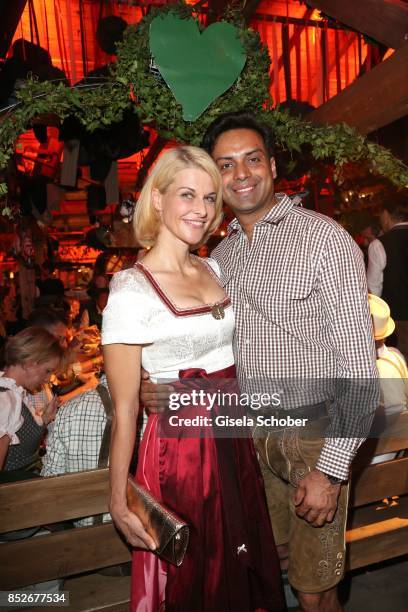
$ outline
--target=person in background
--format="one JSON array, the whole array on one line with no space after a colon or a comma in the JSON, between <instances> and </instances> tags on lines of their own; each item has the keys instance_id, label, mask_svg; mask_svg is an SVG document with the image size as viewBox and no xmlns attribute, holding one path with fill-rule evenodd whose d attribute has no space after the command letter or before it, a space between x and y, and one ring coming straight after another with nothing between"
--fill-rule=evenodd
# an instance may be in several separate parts
<instances>
[{"instance_id":1,"label":"person in background","mask_svg":"<svg viewBox=\"0 0 408 612\"><path fill-rule=\"evenodd\" d=\"M101 444L107 420L106 412L99 387L103 386L109 399L106 376L102 374L98 383L98 387L80 394L63 404L56 416L53 428L47 437L46 446L46 453L42 459L43 463L41 475L45 477L68 473L97 469L100 456ZM75 522L75 526L93 525L93 517L86 517ZM103 520L110 520L110 514L105 514ZM109 447L106 454L108 458Z\"/></svg>"},{"instance_id":2,"label":"person in background","mask_svg":"<svg viewBox=\"0 0 408 612\"><path fill-rule=\"evenodd\" d=\"M109 287L109 279L106 270L107 261L109 257L107 253L103 252L98 255L98 256L95 262L93 270L93 275L88 287L88 294L93 298L93 292L98 289L105 288Z\"/></svg>"},{"instance_id":3,"label":"person in background","mask_svg":"<svg viewBox=\"0 0 408 612\"><path fill-rule=\"evenodd\" d=\"M58 80L69 86L69 83L64 72L52 65L51 57L48 51L40 46L22 38L13 41L12 50L12 55L7 59L2 68L0 74L0 108L13 104L19 103L15 93L24 86L24 81L29 77L35 77L41 82L43 81Z\"/></svg>"},{"instance_id":4,"label":"person in background","mask_svg":"<svg viewBox=\"0 0 408 612\"><path fill-rule=\"evenodd\" d=\"M395 327L395 321L391 318L388 304L377 296L369 294L370 313L372 317L377 356L377 366L380 378L381 398L380 408L386 424L389 417L394 417L408 408L408 370L406 362L402 354L395 347L386 347L385 339L393 334ZM374 456L369 464L376 464L396 458L398 453L392 452ZM386 498L382 501L384 506L395 505L395 498Z\"/></svg>"},{"instance_id":5,"label":"person in background","mask_svg":"<svg viewBox=\"0 0 408 612\"><path fill-rule=\"evenodd\" d=\"M60 365L64 370L74 358L73 356L68 356L68 329L65 314L62 310L58 310L51 308L39 308L32 311L27 321L27 327L36 327L41 328L47 331L57 340L63 352L64 357ZM48 381L32 391L27 390L26 393L30 403L36 410L41 412L51 401L55 401L58 406L59 402L54 394L52 385ZM60 371L54 373L53 382L55 382L55 376L62 373Z\"/></svg>"},{"instance_id":6,"label":"person in background","mask_svg":"<svg viewBox=\"0 0 408 612\"><path fill-rule=\"evenodd\" d=\"M383 298L389 306L395 321L396 330L394 343L408 361L408 190L406 189L393 196L391 202L383 203L379 218L384 234L370 243L368 250L368 259L367 280L369 292Z\"/></svg>"},{"instance_id":7,"label":"person in background","mask_svg":"<svg viewBox=\"0 0 408 612\"><path fill-rule=\"evenodd\" d=\"M42 385L48 383L51 375L58 369L64 352L57 339L44 329L37 327L29 327L7 340L4 350L4 371L0 373L0 468L7 471L22 470L33 470L36 466L40 444L46 428L55 415L57 403L54 399L43 407L41 411L33 406L27 393L31 394Z\"/></svg>"},{"instance_id":8,"label":"person in background","mask_svg":"<svg viewBox=\"0 0 408 612\"><path fill-rule=\"evenodd\" d=\"M45 260L40 269L40 278L37 282L37 286L39 291L39 297L37 297L36 302L37 307L42 307L46 306L51 307L62 308L64 299L65 289L63 282L54 275L55 267L51 262Z\"/></svg>"},{"instance_id":9,"label":"person in background","mask_svg":"<svg viewBox=\"0 0 408 612\"><path fill-rule=\"evenodd\" d=\"M88 313L89 323L90 326L95 325L100 330L102 326L102 314L108 302L109 292L109 288L101 288L99 289L94 289L93 293L93 297L90 303L88 304L86 309Z\"/></svg>"},{"instance_id":10,"label":"person in background","mask_svg":"<svg viewBox=\"0 0 408 612\"><path fill-rule=\"evenodd\" d=\"M112 406L105 374L103 372L99 379L97 387L88 390L65 402L57 413L54 424L46 439L46 452L42 459L41 477L47 477L108 467L109 458L110 426L112 414ZM102 515L84 517L73 522L75 527L84 527L111 521L110 513L106 513ZM98 571L102 574L115 576L124 575L130 575L130 563L124 563Z\"/></svg>"},{"instance_id":11,"label":"person in background","mask_svg":"<svg viewBox=\"0 0 408 612\"><path fill-rule=\"evenodd\" d=\"M370 211L363 211L356 211L357 220L354 227L355 231L351 233L363 252L366 269L368 265L368 249L370 245L380 234L381 230L378 218L373 215Z\"/></svg>"},{"instance_id":12,"label":"person in background","mask_svg":"<svg viewBox=\"0 0 408 612\"><path fill-rule=\"evenodd\" d=\"M61 370L57 373L57 377L64 385L71 384L76 377L83 383L93 371L98 371L103 362L103 360L97 345L99 336L96 329L83 330L79 335L69 338L68 322L65 313L61 310L56 310L49 308L39 308L32 312L28 320L29 325L41 327L50 332L59 342L64 351L64 359L61 365ZM49 399L52 393L48 385L44 385L43 388L32 397L32 401L40 405L45 403L45 398ZM92 351L84 351L83 348L88 341L94 343L95 349Z\"/></svg>"},{"instance_id":13,"label":"person in background","mask_svg":"<svg viewBox=\"0 0 408 612\"><path fill-rule=\"evenodd\" d=\"M80 301L76 298L67 298L66 303L68 306L67 318L68 320L68 326L71 330L71 333L74 334L81 326L80 312L81 306Z\"/></svg>"}]
</instances>

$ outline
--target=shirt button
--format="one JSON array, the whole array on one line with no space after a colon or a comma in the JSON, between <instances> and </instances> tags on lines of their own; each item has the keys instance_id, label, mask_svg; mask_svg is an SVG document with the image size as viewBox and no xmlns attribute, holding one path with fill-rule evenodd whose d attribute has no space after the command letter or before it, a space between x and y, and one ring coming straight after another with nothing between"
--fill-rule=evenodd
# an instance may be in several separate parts
<instances>
[{"instance_id":1,"label":"shirt button","mask_svg":"<svg viewBox=\"0 0 408 612\"><path fill-rule=\"evenodd\" d=\"M250 309L250 306L247 302L245 305L245 309L248 310Z\"/></svg>"},{"instance_id":2,"label":"shirt button","mask_svg":"<svg viewBox=\"0 0 408 612\"><path fill-rule=\"evenodd\" d=\"M245 342L246 345L249 345L250 344L250 340L248 339L246 339Z\"/></svg>"}]
</instances>

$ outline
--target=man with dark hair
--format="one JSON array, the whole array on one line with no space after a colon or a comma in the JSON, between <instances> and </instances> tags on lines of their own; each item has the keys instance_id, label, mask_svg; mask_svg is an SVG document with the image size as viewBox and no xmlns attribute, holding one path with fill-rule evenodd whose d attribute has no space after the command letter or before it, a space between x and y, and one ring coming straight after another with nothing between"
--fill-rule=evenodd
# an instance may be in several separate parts
<instances>
[{"instance_id":1,"label":"man with dark hair","mask_svg":"<svg viewBox=\"0 0 408 612\"><path fill-rule=\"evenodd\" d=\"M395 195L389 202L383 203L380 215L381 226L384 234L369 244L368 255L367 281L370 292L384 299L388 304L396 324L396 337L398 349L403 353L406 360L408 360L408 190L404 190Z\"/></svg>"},{"instance_id":2,"label":"man with dark hair","mask_svg":"<svg viewBox=\"0 0 408 612\"><path fill-rule=\"evenodd\" d=\"M297 589L301 611L337 612L340 608L335 587L343 575L345 557L344 540L346 524L349 468L356 451L366 435L378 402L377 386L364 388L356 411L355 394L344 390L342 399L336 391L330 397L330 408L326 408L328 397L321 382L328 379L354 382L358 388L362 379L376 379L375 353L365 280L365 272L361 252L348 233L330 218L302 208L285 194L274 194L276 171L270 130L248 112L238 112L221 116L210 125L203 139L203 145L212 156L222 175L224 200L236 217L228 226L228 235L212 254L221 267L221 281L232 300L236 317L235 349L237 373L241 389L256 391L258 387L278 380L287 394L281 407L290 408L292 414L308 417L314 428L314 438L306 439L302 431L284 429L277 432L262 432L256 441L261 458L273 528L283 567L288 566L289 582Z\"/></svg>"},{"instance_id":3,"label":"man with dark hair","mask_svg":"<svg viewBox=\"0 0 408 612\"><path fill-rule=\"evenodd\" d=\"M274 157L274 141L272 133L268 127L257 120L253 113L246 111L238 111L229 113L223 114L212 123L207 130L203 138L201 145L206 151L212 155L217 139L221 134L227 131L238 129L246 129L254 131L258 133L262 139L267 153L270 159Z\"/></svg>"}]
</instances>

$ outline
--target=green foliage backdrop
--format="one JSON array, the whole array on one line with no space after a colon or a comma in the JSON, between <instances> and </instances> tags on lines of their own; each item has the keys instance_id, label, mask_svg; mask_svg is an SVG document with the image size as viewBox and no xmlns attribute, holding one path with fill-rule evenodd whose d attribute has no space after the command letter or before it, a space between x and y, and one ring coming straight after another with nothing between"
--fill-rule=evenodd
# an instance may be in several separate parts
<instances>
[{"instance_id":1,"label":"green foliage backdrop","mask_svg":"<svg viewBox=\"0 0 408 612\"><path fill-rule=\"evenodd\" d=\"M257 33L240 23L240 16L231 12L224 18L239 27L239 35L247 54L247 62L239 78L230 89L214 101L204 113L193 123L185 122L182 117L182 109L163 80L152 72L150 67L149 26L158 13L173 12L181 18L191 18L194 14L194 8L181 4L152 9L136 26L129 26L118 52L118 60L107 82L95 86L67 88L61 83L28 81L18 94L19 104L0 117L0 170L5 173L9 159L13 153L15 140L39 117L55 115L61 120L70 115L75 115L90 132L120 120L126 108L132 108L138 115L142 123L154 127L162 137L198 145L208 125L221 113L249 108L273 129L278 147L299 154L307 144L314 159L335 163L337 180L341 181L342 168L345 163L363 161L367 163L371 171L387 178L397 186L408 186L408 168L387 149L373 143L345 124L316 126L278 107L273 110L269 90L269 56ZM0 186L0 196L5 196L8 187L3 182ZM7 216L11 211L5 203L2 212Z\"/></svg>"}]
</instances>

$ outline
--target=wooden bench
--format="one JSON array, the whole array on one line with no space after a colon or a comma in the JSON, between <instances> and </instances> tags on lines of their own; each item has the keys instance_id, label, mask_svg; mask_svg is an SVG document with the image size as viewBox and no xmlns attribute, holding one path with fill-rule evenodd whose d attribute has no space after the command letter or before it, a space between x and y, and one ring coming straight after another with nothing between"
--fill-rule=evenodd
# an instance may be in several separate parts
<instances>
[{"instance_id":1,"label":"wooden bench","mask_svg":"<svg viewBox=\"0 0 408 612\"><path fill-rule=\"evenodd\" d=\"M374 465L366 465L370 456L408 448L408 412L397 417L387 430L387 434L378 440L369 440L363 445L355 463L350 501L350 520L347 535L348 559L347 569L355 569L408 553L408 457ZM41 536L0 544L0 591L62 577L67 577L130 561L130 551L110 522L101 525L54 532ZM108 469L86 472L0 485L0 533L59 522L107 512L108 486ZM396 506L379 510L381 498L399 496Z\"/></svg>"},{"instance_id":2,"label":"wooden bench","mask_svg":"<svg viewBox=\"0 0 408 612\"><path fill-rule=\"evenodd\" d=\"M379 439L368 439L362 446L353 464L352 485L349 506L349 519L346 539L348 551L347 569L352 570L407 554L408 550L408 456L372 465L368 464L373 456L392 452L405 451L408 447L408 411L391 418L384 432ZM382 499L392 496L400 496L395 505L388 507L380 503Z\"/></svg>"}]
</instances>

